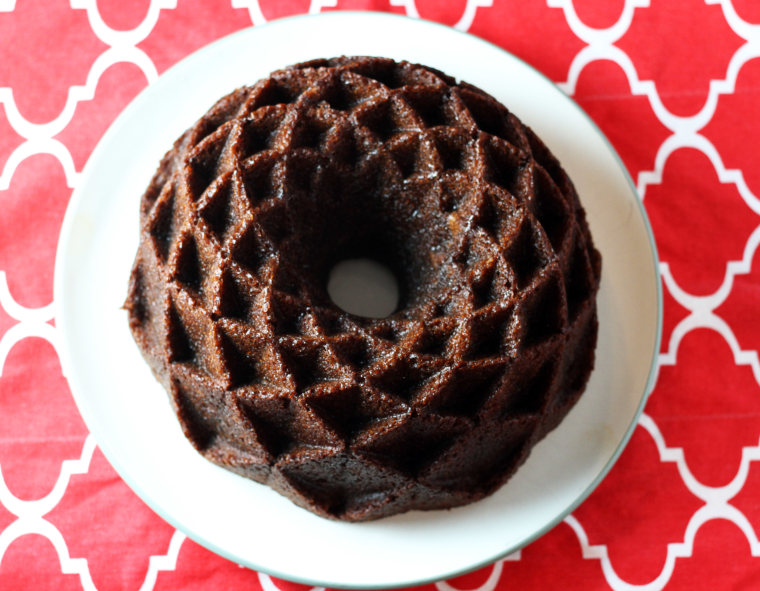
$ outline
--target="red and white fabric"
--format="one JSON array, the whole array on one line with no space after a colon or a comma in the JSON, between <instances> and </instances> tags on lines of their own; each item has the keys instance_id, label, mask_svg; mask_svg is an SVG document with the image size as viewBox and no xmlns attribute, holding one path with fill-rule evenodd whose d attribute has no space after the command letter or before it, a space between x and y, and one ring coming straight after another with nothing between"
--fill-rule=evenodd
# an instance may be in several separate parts
<instances>
[{"instance_id":1,"label":"red and white fabric","mask_svg":"<svg viewBox=\"0 0 760 591\"><path fill-rule=\"evenodd\" d=\"M605 132L627 166L652 221L660 256L665 298L663 336L656 385L629 445L612 471L587 501L548 534L506 559L458 579L425 586L426 591L536 589L641 591L760 589L760 171L760 7L755 0L155 0L0 0L0 589L116 590L221 589L300 590L304 587L237 566L200 547L157 517L130 491L104 459L79 416L60 366L52 287L56 245L64 211L89 154L110 123L138 92L185 55L230 32L292 14L351 9L389 11L442 22L490 40L537 67L576 100Z\"/></svg>"}]
</instances>

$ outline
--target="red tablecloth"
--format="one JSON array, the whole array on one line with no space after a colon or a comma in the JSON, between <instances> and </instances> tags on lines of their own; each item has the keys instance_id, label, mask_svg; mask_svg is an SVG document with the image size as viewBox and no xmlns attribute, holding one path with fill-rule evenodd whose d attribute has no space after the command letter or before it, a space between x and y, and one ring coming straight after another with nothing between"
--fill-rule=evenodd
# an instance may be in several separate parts
<instances>
[{"instance_id":1,"label":"red tablecloth","mask_svg":"<svg viewBox=\"0 0 760 591\"><path fill-rule=\"evenodd\" d=\"M107 126L140 90L186 54L232 31L287 15L340 8L385 10L444 22L493 41L537 67L577 100L608 135L634 179L654 226L665 290L664 331L656 386L630 444L608 477L582 506L544 537L501 562L437 587L442 591L510 589L760 589L760 361L760 269L755 261L760 235L760 4L755 0L338 0L232 0L226 3L196 0L69 0L0 0L0 589L296 589L300 586L242 568L196 545L156 516L127 488L104 459L79 416L59 364L52 289L55 250L62 217L85 161Z\"/></svg>"}]
</instances>

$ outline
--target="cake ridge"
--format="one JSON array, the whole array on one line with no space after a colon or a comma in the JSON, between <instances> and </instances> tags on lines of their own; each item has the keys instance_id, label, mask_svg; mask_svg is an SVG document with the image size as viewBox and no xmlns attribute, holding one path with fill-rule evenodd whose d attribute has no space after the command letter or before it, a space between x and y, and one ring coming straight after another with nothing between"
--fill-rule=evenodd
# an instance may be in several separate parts
<instances>
[{"instance_id":1,"label":"cake ridge","mask_svg":"<svg viewBox=\"0 0 760 591\"><path fill-rule=\"evenodd\" d=\"M141 237L125 305L134 339L169 396L187 437L207 459L265 484L322 516L353 521L373 519L412 509L433 509L470 503L493 492L513 474L536 442L559 423L581 395L593 367L597 330L596 300L601 268L580 200L566 172L537 135L487 93L428 67L376 57L340 57L296 64L222 98L167 152L141 201ZM326 287L329 268L341 258L374 257L394 270L402 286L399 308L386 319L361 318L344 312L330 300Z\"/></svg>"}]
</instances>

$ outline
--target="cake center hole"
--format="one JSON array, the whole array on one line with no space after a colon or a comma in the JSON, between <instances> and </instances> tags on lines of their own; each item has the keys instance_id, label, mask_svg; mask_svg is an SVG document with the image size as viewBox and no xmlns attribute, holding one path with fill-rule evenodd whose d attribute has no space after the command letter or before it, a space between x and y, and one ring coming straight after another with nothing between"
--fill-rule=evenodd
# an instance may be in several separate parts
<instances>
[{"instance_id":1,"label":"cake center hole","mask_svg":"<svg viewBox=\"0 0 760 591\"><path fill-rule=\"evenodd\" d=\"M399 292L398 283L392 271L386 266L372 259L361 258L344 260L336 264L330 272L327 288L329 296L336 305L346 312L360 316L372 318L384 318L395 312L399 299Z\"/></svg>"}]
</instances>

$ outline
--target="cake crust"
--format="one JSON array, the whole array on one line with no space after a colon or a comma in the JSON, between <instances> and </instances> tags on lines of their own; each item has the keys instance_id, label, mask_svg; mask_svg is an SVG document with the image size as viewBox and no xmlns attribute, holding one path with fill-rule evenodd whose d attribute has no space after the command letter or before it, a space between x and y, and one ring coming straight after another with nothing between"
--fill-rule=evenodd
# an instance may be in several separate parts
<instances>
[{"instance_id":1,"label":"cake crust","mask_svg":"<svg viewBox=\"0 0 760 591\"><path fill-rule=\"evenodd\" d=\"M353 521L374 519L414 509L448 508L482 499L505 483L540 439L558 424L581 396L593 366L597 331L596 297L602 268L577 193L566 173L541 140L502 105L480 89L423 66L383 58L344 57L316 60L280 70L219 100L167 153L141 200L140 239L125 304L133 337L158 380L164 385L187 439L210 461L275 489L299 505L325 517ZM338 308L327 295L328 270L341 259L367 257L386 263L401 281L401 300L397 311L382 320L354 316Z\"/></svg>"}]
</instances>

